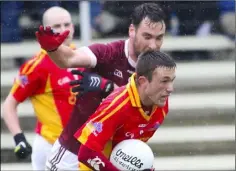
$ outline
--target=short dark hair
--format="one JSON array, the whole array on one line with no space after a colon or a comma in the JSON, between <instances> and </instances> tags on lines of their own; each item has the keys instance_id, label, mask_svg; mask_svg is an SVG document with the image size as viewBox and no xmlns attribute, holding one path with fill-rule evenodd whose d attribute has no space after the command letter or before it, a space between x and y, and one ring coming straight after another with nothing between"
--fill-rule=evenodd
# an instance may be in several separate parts
<instances>
[{"instance_id":1,"label":"short dark hair","mask_svg":"<svg viewBox=\"0 0 236 171\"><path fill-rule=\"evenodd\" d=\"M140 55L138 58L136 69L137 78L140 76L144 76L150 81L152 80L152 76L155 69L159 67L175 68L176 66L176 64L173 58L170 56L162 52L156 50L154 51L148 51L144 53L140 54Z\"/></svg>"},{"instance_id":2,"label":"short dark hair","mask_svg":"<svg viewBox=\"0 0 236 171\"><path fill-rule=\"evenodd\" d=\"M158 22L165 21L165 14L162 8L156 3L145 3L136 7L131 15L131 22L136 28L141 22L141 21L147 17L149 18L151 22Z\"/></svg>"}]
</instances>

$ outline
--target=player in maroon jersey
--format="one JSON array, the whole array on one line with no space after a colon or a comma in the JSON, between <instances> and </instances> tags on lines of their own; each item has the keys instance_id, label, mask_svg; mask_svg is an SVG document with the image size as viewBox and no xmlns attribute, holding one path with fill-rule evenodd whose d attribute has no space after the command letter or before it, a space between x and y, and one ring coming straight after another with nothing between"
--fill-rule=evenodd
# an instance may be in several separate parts
<instances>
[{"instance_id":1,"label":"player in maroon jersey","mask_svg":"<svg viewBox=\"0 0 236 171\"><path fill-rule=\"evenodd\" d=\"M47 50L50 57L58 66L67 68L80 67L85 67L87 72L92 72L98 74L107 79L113 81L116 85L121 86L127 83L129 78L134 71L137 59L140 53L151 50L160 50L165 32L166 28L164 20L164 14L160 6L154 3L144 3L144 4L137 6L131 16L132 20L129 29L129 39L117 41L106 44L96 44L86 47L82 47L76 50L71 50L60 43L66 39L69 32L68 30L61 34L54 34L50 28L46 28L40 27L38 32L36 34L38 41L43 49ZM87 119L96 109L102 100L101 94L98 92L90 92L78 99L70 120L65 128L58 141L54 145L51 156L49 158L47 165L49 169L54 168L65 169L65 170L78 168L77 154L80 144L73 136L75 132Z\"/></svg>"}]
</instances>

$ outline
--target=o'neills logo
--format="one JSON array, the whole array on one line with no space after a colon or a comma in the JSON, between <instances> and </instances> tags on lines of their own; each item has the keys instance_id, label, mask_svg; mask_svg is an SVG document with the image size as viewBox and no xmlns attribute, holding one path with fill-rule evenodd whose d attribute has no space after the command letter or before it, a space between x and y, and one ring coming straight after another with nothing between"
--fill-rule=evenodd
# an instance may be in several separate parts
<instances>
[{"instance_id":1,"label":"o'neills logo","mask_svg":"<svg viewBox=\"0 0 236 171\"><path fill-rule=\"evenodd\" d=\"M116 152L116 156L123 160L123 161L128 162L132 165L135 166L140 169L142 167L143 163L142 164L141 160L134 156L129 155L125 153L120 149ZM128 170L130 170L129 168Z\"/></svg>"}]
</instances>

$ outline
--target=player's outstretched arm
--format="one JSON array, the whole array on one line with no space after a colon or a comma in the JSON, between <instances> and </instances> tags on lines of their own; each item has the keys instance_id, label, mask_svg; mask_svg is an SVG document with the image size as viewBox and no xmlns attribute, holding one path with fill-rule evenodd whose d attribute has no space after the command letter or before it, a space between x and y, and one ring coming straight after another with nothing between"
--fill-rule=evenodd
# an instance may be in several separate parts
<instances>
[{"instance_id":1,"label":"player's outstretched arm","mask_svg":"<svg viewBox=\"0 0 236 171\"><path fill-rule=\"evenodd\" d=\"M15 154L19 159L23 159L27 157L31 154L32 150L31 146L30 146L25 137L20 127L18 115L17 117L17 107L19 103L20 102L16 101L12 94L9 94L5 101L4 102L2 108L3 119L6 124L6 125L13 136L14 137L15 145L16 145L14 150Z\"/></svg>"},{"instance_id":2,"label":"player's outstretched arm","mask_svg":"<svg viewBox=\"0 0 236 171\"><path fill-rule=\"evenodd\" d=\"M62 44L63 45L59 46L57 50L52 52L48 52L48 53L50 57L54 62L57 65L61 68L78 68L83 67L85 68L92 67L92 62L90 56L89 56L83 51L81 49L73 50L69 47Z\"/></svg>"},{"instance_id":3,"label":"player's outstretched arm","mask_svg":"<svg viewBox=\"0 0 236 171\"><path fill-rule=\"evenodd\" d=\"M67 68L84 67L88 67L92 66L92 62L90 58L84 51L79 49L75 50L73 50L69 47L62 44L66 39L69 34L69 30L67 30L59 34L60 33L54 33L50 26L45 28L42 26L40 26L38 31L35 33L37 40L42 48L47 51L50 57L54 62L57 65L62 68Z\"/></svg>"}]
</instances>

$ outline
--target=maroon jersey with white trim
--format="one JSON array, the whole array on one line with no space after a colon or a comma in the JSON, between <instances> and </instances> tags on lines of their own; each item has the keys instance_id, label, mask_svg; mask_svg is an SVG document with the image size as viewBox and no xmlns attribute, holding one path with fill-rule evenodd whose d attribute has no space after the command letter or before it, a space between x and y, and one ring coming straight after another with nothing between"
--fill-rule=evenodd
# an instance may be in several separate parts
<instances>
[{"instance_id":1,"label":"maroon jersey with white trim","mask_svg":"<svg viewBox=\"0 0 236 171\"><path fill-rule=\"evenodd\" d=\"M112 81L117 85L120 86L127 84L130 77L135 69L134 63L128 57L128 40L124 41L125 40L121 40L105 44L94 44L88 47L81 47L91 58L93 62L94 68L85 69L85 71L96 73L103 77ZM80 144L74 137L74 133L84 124L92 113L94 113L97 108L102 101L101 92L90 92L78 99L71 115L71 117L68 123L64 129L59 139L61 145L65 147L68 150L72 152L77 155Z\"/></svg>"}]
</instances>

